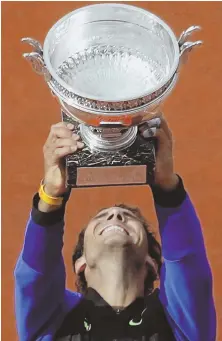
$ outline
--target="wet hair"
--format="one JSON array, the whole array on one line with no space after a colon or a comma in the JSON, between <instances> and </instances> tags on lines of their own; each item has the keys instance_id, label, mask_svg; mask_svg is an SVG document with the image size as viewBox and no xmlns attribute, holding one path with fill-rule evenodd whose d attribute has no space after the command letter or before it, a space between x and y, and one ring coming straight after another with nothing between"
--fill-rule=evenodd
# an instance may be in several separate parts
<instances>
[{"instance_id":1,"label":"wet hair","mask_svg":"<svg viewBox=\"0 0 222 341\"><path fill-rule=\"evenodd\" d=\"M138 219L142 224L145 230L147 236L148 244L148 250L149 254L156 264L157 268L154 271L153 267L149 266L147 274L144 285L145 290L144 294L146 295L152 292L154 288L154 282L159 279L160 272L162 264L162 256L161 247L159 243L154 236L154 234L150 231L150 227L147 221L143 216L138 208L129 206L124 204L118 204L114 207L119 207L130 211L135 214ZM84 237L86 229L85 227L80 233L78 237L78 241L74 249L72 260L73 268L75 273L75 262L83 255L84 247ZM83 294L85 294L87 290L87 282L83 271L78 275L76 275L76 286L77 290ZM106 208L104 208L99 211L100 212Z\"/></svg>"}]
</instances>

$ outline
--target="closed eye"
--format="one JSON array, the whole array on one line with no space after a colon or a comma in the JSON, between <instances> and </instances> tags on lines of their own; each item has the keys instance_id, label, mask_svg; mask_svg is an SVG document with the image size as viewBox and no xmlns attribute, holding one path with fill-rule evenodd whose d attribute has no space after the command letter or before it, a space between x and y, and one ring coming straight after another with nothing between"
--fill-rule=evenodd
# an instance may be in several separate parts
<instances>
[{"instance_id":1,"label":"closed eye","mask_svg":"<svg viewBox=\"0 0 222 341\"><path fill-rule=\"evenodd\" d=\"M124 211L122 212L125 217L138 220L138 217L131 212L129 211ZM94 217L94 219L98 219L103 218L107 216L109 212L107 211L103 211L99 213Z\"/></svg>"},{"instance_id":2,"label":"closed eye","mask_svg":"<svg viewBox=\"0 0 222 341\"><path fill-rule=\"evenodd\" d=\"M136 219L138 220L138 218L132 213L128 211L124 211L123 213L125 217Z\"/></svg>"},{"instance_id":3,"label":"closed eye","mask_svg":"<svg viewBox=\"0 0 222 341\"><path fill-rule=\"evenodd\" d=\"M102 212L100 213L93 218L96 219L103 218L107 216L108 212Z\"/></svg>"}]
</instances>

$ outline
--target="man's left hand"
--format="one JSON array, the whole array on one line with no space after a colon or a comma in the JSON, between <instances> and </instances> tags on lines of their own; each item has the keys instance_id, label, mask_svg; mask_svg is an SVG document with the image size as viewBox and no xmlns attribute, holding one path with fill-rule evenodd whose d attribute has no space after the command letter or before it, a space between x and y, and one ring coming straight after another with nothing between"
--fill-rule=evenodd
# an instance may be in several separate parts
<instances>
[{"instance_id":1,"label":"man's left hand","mask_svg":"<svg viewBox=\"0 0 222 341\"><path fill-rule=\"evenodd\" d=\"M157 139L156 162L154 176L154 180L155 184L166 190L170 190L174 189L177 185L179 181L178 176L174 172L173 148L173 140L172 133L168 126L167 122L162 114L156 115L155 114L155 118L159 117L161 121L160 128L154 128L155 132L155 138Z\"/></svg>"}]
</instances>

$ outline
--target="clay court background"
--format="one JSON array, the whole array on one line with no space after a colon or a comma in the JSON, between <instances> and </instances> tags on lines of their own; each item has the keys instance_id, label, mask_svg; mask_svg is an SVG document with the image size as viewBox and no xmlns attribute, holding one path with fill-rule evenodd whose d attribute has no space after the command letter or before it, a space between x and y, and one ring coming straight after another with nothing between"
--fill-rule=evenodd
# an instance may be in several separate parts
<instances>
[{"instance_id":1,"label":"clay court background","mask_svg":"<svg viewBox=\"0 0 222 341\"><path fill-rule=\"evenodd\" d=\"M24 230L31 206L33 193L37 190L43 173L42 147L48 133L50 125L60 120L60 113L58 105L52 97L42 77L36 75L28 64L22 57L22 52L27 52L27 46L20 43L22 37L31 36L42 42L49 28L62 16L68 12L89 3L88 2L10 2L4 1L2 5L2 159L2 306L2 341L17 340L15 325L13 294L13 270L23 242ZM197 24L203 26L203 31L192 37L204 40L204 46L192 52L188 65L183 67L177 87L165 105L165 114L173 131L175 140L175 161L176 171L182 176L201 219L209 258L214 276L214 290L217 309L219 330L217 340L222 340L222 204L222 43L221 37L222 29L222 2L137 2L137 5L154 12L168 22L178 36L189 25ZM77 233L87 222L90 216L94 214L99 208L121 202L139 206L155 228L156 222L150 190L145 186L140 187L123 187L91 189L77 189L73 191L68 208L64 253L68 272L67 287L74 288L71 266L71 254Z\"/></svg>"}]
</instances>

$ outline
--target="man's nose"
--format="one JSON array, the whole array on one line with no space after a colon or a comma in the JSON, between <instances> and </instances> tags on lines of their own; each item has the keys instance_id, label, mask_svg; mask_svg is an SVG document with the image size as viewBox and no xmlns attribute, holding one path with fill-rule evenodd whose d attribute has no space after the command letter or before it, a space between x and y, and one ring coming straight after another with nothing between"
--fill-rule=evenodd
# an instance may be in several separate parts
<instances>
[{"instance_id":1,"label":"man's nose","mask_svg":"<svg viewBox=\"0 0 222 341\"><path fill-rule=\"evenodd\" d=\"M114 209L110 211L107 217L107 220L118 220L122 222L124 222L125 218L124 217L123 211L122 213L121 211L117 209Z\"/></svg>"}]
</instances>

